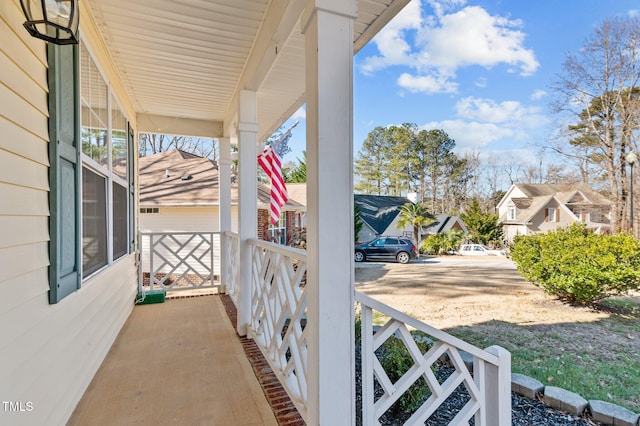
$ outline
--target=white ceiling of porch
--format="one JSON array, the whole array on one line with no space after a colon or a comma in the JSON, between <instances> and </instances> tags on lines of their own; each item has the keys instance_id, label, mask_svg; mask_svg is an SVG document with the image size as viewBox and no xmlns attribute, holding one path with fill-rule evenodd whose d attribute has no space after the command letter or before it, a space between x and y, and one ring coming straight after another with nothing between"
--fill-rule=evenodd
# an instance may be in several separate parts
<instances>
[{"instance_id":1,"label":"white ceiling of porch","mask_svg":"<svg viewBox=\"0 0 640 426\"><path fill-rule=\"evenodd\" d=\"M88 0L89 5L138 113L175 118L193 119L221 123L232 119L235 109L237 91L241 89L257 90L261 138L266 138L304 102L304 37L300 32L299 19L305 4L303 0ZM369 41L409 0L358 0L359 15L355 26L354 47L356 51Z\"/></svg>"}]
</instances>

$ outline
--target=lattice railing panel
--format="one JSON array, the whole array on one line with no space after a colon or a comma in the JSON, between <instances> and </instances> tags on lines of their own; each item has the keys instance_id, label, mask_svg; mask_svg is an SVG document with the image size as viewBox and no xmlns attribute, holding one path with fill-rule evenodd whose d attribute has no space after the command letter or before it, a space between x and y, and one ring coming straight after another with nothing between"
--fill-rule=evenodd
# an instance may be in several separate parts
<instances>
[{"instance_id":1,"label":"lattice railing panel","mask_svg":"<svg viewBox=\"0 0 640 426\"><path fill-rule=\"evenodd\" d=\"M410 400L412 408L403 420L403 424L414 425L437 424L468 425L472 419L475 426L482 426L490 424L511 425L510 384L510 353L499 347L493 347L482 350L450 335L412 318L356 291L356 300L361 305L361 341L362 425L376 425L393 413L397 406L404 407L409 396L419 395L423 399ZM398 371L398 364L389 364L385 357L397 356L402 353L404 370ZM374 311L389 319L379 328L373 325ZM473 367L469 368L464 362L463 351L473 357ZM447 410L441 409L446 404Z\"/></svg>"},{"instance_id":2,"label":"lattice railing panel","mask_svg":"<svg viewBox=\"0 0 640 426\"><path fill-rule=\"evenodd\" d=\"M220 244L219 233L207 232L195 233L182 232L178 233L141 233L142 246L141 257L143 281L142 285L152 290L157 287L169 290L184 290L198 288L211 288L219 286L220 254Z\"/></svg>"},{"instance_id":3,"label":"lattice railing panel","mask_svg":"<svg viewBox=\"0 0 640 426\"><path fill-rule=\"evenodd\" d=\"M251 320L250 327L252 336L259 346L302 416L306 417L307 391L307 336L305 331L307 302L306 293L306 255L304 251L252 239L252 261Z\"/></svg>"},{"instance_id":4,"label":"lattice railing panel","mask_svg":"<svg viewBox=\"0 0 640 426\"><path fill-rule=\"evenodd\" d=\"M236 306L238 305L238 298L239 294L238 290L239 270L239 237L237 233L225 232L222 237L222 246L223 250L226 254L226 264L221 265L226 271L225 276L226 282L222 283L226 286L226 292L231 298Z\"/></svg>"}]
</instances>

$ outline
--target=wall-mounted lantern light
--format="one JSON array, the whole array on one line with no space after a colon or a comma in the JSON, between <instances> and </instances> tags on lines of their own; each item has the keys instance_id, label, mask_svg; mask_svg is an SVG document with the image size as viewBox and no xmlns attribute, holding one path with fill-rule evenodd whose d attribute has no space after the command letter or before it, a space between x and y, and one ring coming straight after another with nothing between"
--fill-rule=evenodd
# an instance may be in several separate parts
<instances>
[{"instance_id":1,"label":"wall-mounted lantern light","mask_svg":"<svg viewBox=\"0 0 640 426\"><path fill-rule=\"evenodd\" d=\"M20 0L23 11L26 19L24 26L32 36L57 44L78 44L77 32L79 21L79 14L77 0Z\"/></svg>"}]
</instances>

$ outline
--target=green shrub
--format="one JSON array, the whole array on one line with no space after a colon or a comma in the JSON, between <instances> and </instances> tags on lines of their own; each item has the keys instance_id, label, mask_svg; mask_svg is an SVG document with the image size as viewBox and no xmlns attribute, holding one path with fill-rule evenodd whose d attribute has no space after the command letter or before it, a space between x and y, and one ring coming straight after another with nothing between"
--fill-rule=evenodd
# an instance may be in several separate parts
<instances>
[{"instance_id":1,"label":"green shrub","mask_svg":"<svg viewBox=\"0 0 640 426\"><path fill-rule=\"evenodd\" d=\"M402 340L392 336L379 348L379 358L383 368L387 374L392 383L396 383L415 363L408 350ZM394 414L399 416L405 413L411 413L418 409L422 404L431 394L431 391L423 377L414 382L391 409ZM422 344L418 344L422 352L426 352L426 345Z\"/></svg>"},{"instance_id":2,"label":"green shrub","mask_svg":"<svg viewBox=\"0 0 640 426\"><path fill-rule=\"evenodd\" d=\"M376 352L377 357L392 383L397 382L415 363L408 350L401 339L391 336L381 346ZM395 404L389 409L394 416L401 417L407 417L407 414L415 411L431 395L431 391L423 377L414 382ZM357 346L361 344L361 313L356 311L355 318L355 341ZM428 344L421 342L415 342L423 354L428 350Z\"/></svg>"},{"instance_id":3,"label":"green shrub","mask_svg":"<svg viewBox=\"0 0 640 426\"><path fill-rule=\"evenodd\" d=\"M610 296L624 293L640 287L640 241L627 234L610 235L596 235L581 224L573 225L543 234L536 234L529 236L519 236L514 239L511 255L521 275L526 279L562 300L572 304L587 305Z\"/></svg>"},{"instance_id":4,"label":"green shrub","mask_svg":"<svg viewBox=\"0 0 640 426\"><path fill-rule=\"evenodd\" d=\"M424 254L433 255L437 255L441 253L443 245L444 239L442 235L430 235L421 242L420 248L420 252Z\"/></svg>"},{"instance_id":5,"label":"green shrub","mask_svg":"<svg viewBox=\"0 0 640 426\"><path fill-rule=\"evenodd\" d=\"M453 251L456 251L464 239L465 237L464 232L454 229L452 229L442 234L432 235L429 236L421 242L420 251L422 253L432 255L443 255Z\"/></svg>"}]
</instances>

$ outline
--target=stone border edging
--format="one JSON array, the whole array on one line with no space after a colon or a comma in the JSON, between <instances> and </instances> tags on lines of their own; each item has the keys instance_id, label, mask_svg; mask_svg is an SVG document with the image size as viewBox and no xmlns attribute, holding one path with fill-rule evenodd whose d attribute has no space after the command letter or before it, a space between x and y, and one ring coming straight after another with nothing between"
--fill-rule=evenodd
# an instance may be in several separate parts
<instances>
[{"instance_id":1,"label":"stone border edging","mask_svg":"<svg viewBox=\"0 0 640 426\"><path fill-rule=\"evenodd\" d=\"M578 394L564 389L552 386L544 386L540 381L525 375L516 373L512 373L512 378L511 387L512 391L520 395L533 399L539 394L543 394L543 402L550 407L571 413L577 415L581 415L588 409L594 420L606 425L621 426L640 426L640 415L618 405L603 401L595 400L587 400Z\"/></svg>"}]
</instances>

